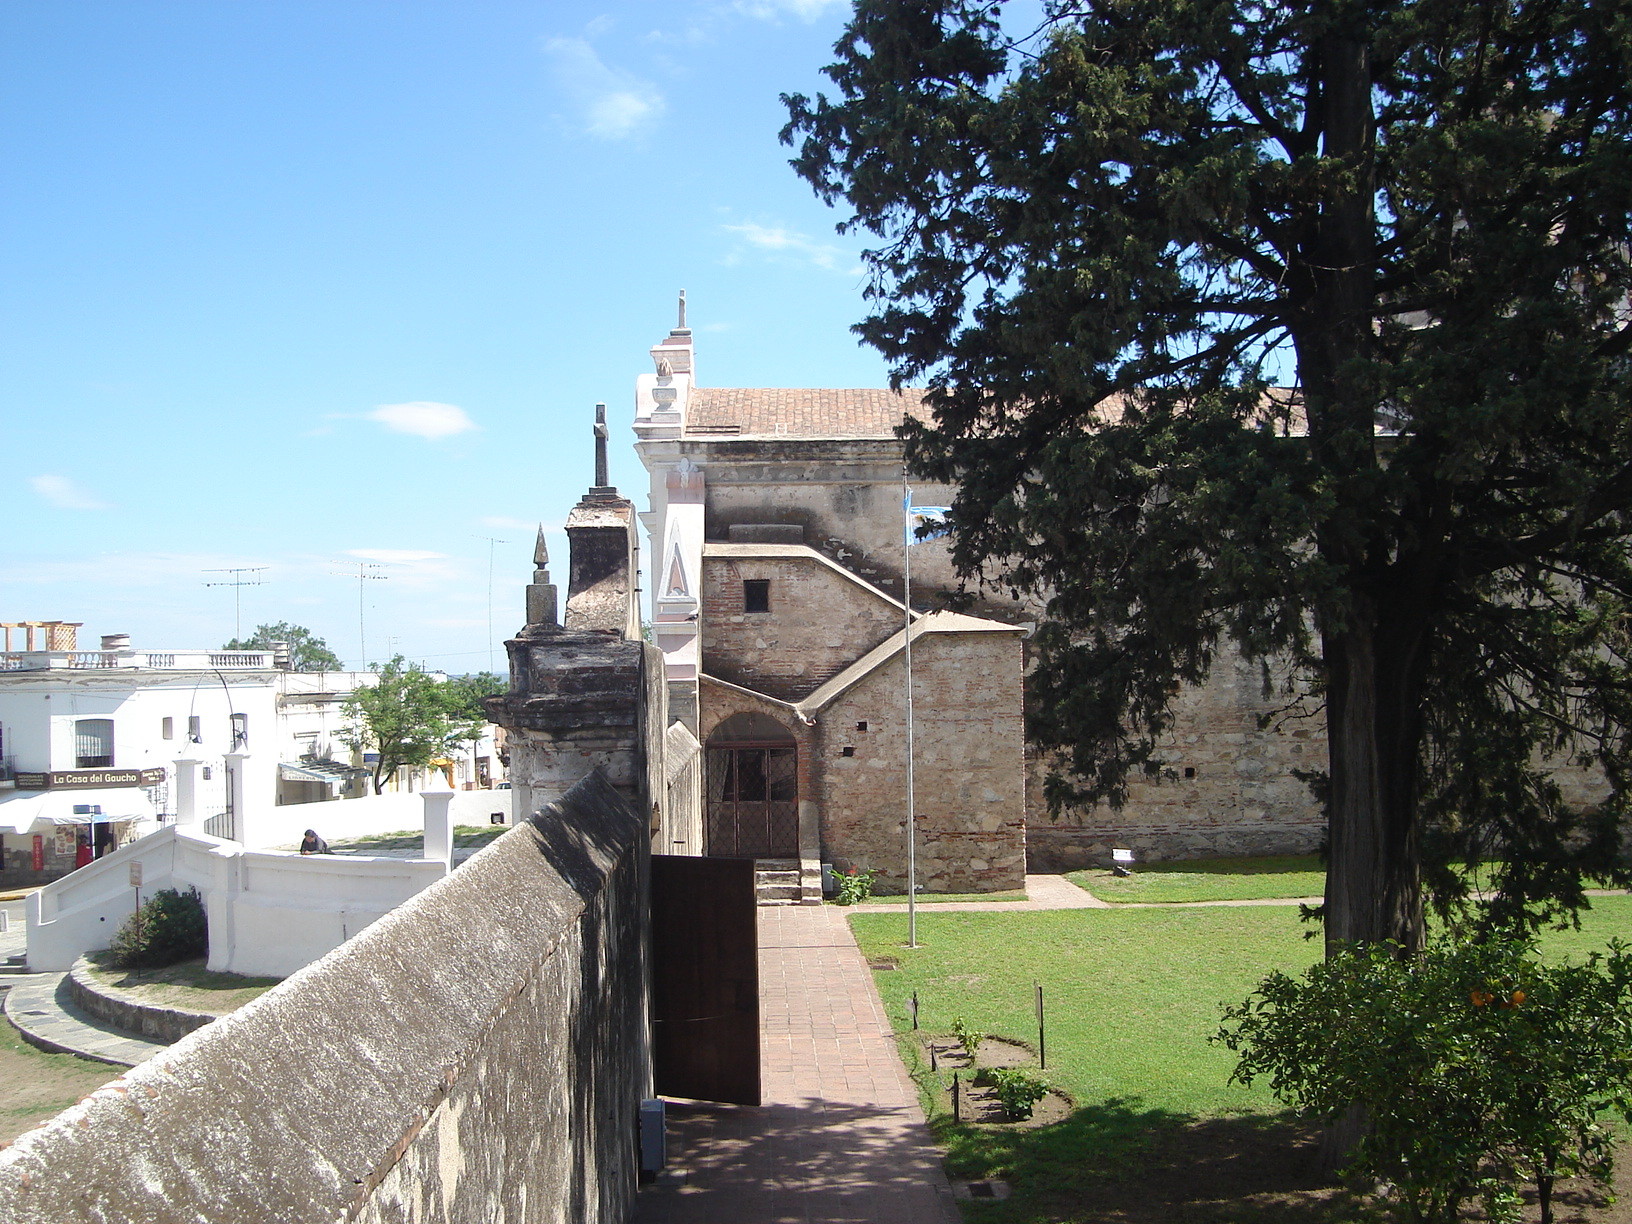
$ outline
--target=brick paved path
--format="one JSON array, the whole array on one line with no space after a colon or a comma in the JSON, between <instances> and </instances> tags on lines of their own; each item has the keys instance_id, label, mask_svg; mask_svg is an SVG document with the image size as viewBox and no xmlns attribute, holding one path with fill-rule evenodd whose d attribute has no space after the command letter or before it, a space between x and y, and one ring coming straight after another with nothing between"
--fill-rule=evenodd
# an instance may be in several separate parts
<instances>
[{"instance_id":1,"label":"brick paved path","mask_svg":"<svg viewBox=\"0 0 1632 1224\"><path fill-rule=\"evenodd\" d=\"M911 1084L898 1058L891 1032L872 979L844 921L843 911L828 907L763 907L759 912L764 1105L757 1108L670 1104L670 1166L684 1172L683 1184L650 1186L642 1194L636 1224L956 1224L959 1217Z\"/></svg>"}]
</instances>

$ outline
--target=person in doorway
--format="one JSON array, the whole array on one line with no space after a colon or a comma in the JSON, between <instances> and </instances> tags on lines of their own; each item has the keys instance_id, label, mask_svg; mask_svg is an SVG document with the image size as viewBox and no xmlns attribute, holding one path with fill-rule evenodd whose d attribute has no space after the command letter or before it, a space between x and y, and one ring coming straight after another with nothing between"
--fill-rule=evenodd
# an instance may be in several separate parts
<instances>
[{"instance_id":1,"label":"person in doorway","mask_svg":"<svg viewBox=\"0 0 1632 1224\"><path fill-rule=\"evenodd\" d=\"M307 829L300 847L301 855L322 854L328 854L332 853L327 843L312 829Z\"/></svg>"},{"instance_id":2,"label":"person in doorway","mask_svg":"<svg viewBox=\"0 0 1632 1224\"><path fill-rule=\"evenodd\" d=\"M76 869L90 864L93 860L93 852L91 840L87 833L79 833L76 838L76 856L75 865Z\"/></svg>"}]
</instances>

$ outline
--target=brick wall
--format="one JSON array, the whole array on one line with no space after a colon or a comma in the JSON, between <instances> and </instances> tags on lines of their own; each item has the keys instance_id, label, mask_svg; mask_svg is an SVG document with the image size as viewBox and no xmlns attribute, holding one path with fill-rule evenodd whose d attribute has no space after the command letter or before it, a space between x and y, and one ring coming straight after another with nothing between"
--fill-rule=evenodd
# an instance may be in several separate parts
<instances>
[{"instance_id":1,"label":"brick wall","mask_svg":"<svg viewBox=\"0 0 1632 1224\"><path fill-rule=\"evenodd\" d=\"M903 611L812 558L708 558L703 561L702 664L706 673L785 700L799 700L902 627ZM743 582L769 580L770 612L745 613Z\"/></svg>"}]
</instances>

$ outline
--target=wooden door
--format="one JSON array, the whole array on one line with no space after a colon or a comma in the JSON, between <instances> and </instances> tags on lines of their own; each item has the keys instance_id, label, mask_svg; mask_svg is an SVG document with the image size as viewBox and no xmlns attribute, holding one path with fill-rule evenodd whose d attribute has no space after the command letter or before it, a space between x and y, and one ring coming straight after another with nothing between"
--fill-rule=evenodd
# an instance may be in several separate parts
<instances>
[{"instance_id":1,"label":"wooden door","mask_svg":"<svg viewBox=\"0 0 1632 1224\"><path fill-rule=\"evenodd\" d=\"M655 1086L660 1095L757 1106L761 1099L759 992L754 864L751 860L653 855L651 874Z\"/></svg>"}]
</instances>

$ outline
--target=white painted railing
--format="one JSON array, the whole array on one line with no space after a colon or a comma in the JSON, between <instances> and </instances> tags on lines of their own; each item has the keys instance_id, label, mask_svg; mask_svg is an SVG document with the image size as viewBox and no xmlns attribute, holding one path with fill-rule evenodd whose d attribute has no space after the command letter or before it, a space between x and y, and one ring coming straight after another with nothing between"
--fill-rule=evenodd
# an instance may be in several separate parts
<instances>
[{"instance_id":1,"label":"white painted railing","mask_svg":"<svg viewBox=\"0 0 1632 1224\"><path fill-rule=\"evenodd\" d=\"M0 652L0 671L144 669L169 670L271 670L276 666L273 652L197 651L147 652L143 651L98 651L40 651Z\"/></svg>"}]
</instances>

